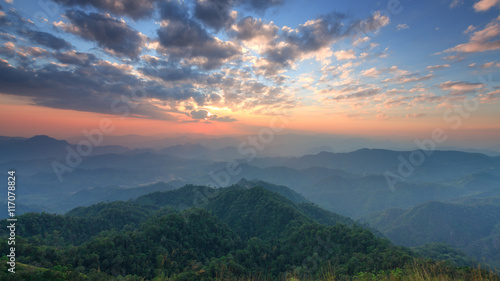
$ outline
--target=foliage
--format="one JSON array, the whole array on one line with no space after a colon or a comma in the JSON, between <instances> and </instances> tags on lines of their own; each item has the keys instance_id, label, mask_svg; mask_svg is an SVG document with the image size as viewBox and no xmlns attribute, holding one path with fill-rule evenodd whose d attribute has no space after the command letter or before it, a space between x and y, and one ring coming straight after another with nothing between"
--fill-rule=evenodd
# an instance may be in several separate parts
<instances>
[{"instance_id":1,"label":"foliage","mask_svg":"<svg viewBox=\"0 0 500 281\"><path fill-rule=\"evenodd\" d=\"M16 240L16 260L19 266L19 280L283 280L292 276L300 280L340 280L344 278L359 280L365 276L394 276L400 272L410 272L414 255L409 249L392 246L388 240L377 237L367 229L358 226L348 219L322 210L308 203L297 203L265 189L257 187L248 189L237 186L218 190L199 186L187 186L179 190L150 194L128 202L102 203L88 207L76 208L65 215L27 214L18 217L19 231ZM7 234L4 230L0 240L0 253L8 253ZM446 265L446 276L460 276L460 269ZM13 280L3 269L0 280ZM432 267L436 262L419 260L418 262Z\"/></svg>"}]
</instances>

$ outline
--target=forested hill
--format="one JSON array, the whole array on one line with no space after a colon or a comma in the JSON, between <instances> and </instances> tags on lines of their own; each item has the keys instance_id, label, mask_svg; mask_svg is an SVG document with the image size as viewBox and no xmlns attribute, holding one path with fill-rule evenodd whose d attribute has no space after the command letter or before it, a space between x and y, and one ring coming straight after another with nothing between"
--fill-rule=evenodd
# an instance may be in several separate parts
<instances>
[{"instance_id":1,"label":"forested hill","mask_svg":"<svg viewBox=\"0 0 500 281\"><path fill-rule=\"evenodd\" d=\"M377 237L367 230L354 224L353 220L322 210L316 206L298 199L293 193L284 192L290 199L269 190L277 187L250 187L234 186L222 189L217 189L201 186L186 186L177 190L151 193L129 202L102 203L88 207L79 207L63 215L29 213L18 217L16 255L19 271L14 275L1 271L0 280L284 280L293 276L300 279L325 278L325 272L331 277L350 276L372 274L385 275L397 274L416 263L431 265L436 263L414 260L412 252L405 248L392 246L387 240ZM3 256L2 269L5 269L5 255L8 251L6 224L5 219L0 225L1 237L0 245ZM459 269L446 265L443 272L452 276L472 276L478 272L467 268Z\"/></svg>"}]
</instances>

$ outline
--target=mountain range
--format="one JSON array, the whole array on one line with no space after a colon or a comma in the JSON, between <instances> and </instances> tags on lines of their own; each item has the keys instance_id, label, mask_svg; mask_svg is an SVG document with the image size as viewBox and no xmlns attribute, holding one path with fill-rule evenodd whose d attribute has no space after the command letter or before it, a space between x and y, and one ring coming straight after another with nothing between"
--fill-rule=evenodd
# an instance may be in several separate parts
<instances>
[{"instance_id":1,"label":"mountain range","mask_svg":"<svg viewBox=\"0 0 500 281\"><path fill-rule=\"evenodd\" d=\"M257 182L244 182L240 185L216 189L205 186L188 185L172 191L154 192L127 202L117 201L76 208L63 215L52 215L45 213L30 213L19 216L19 233L23 234L17 246L18 278L38 278L44 280L183 280L284 280L288 278L346 278L374 274L391 278L401 273L418 274L417 269L440 266L438 270L426 272L431 276L453 276L468 278L481 274L492 280L498 280L498 276L485 271L427 260L408 249L391 245L389 241L378 237L349 219L326 211L308 202L290 190L269 184L262 186ZM0 250L7 251L7 221L3 219L0 223ZM0 276L4 280L11 280L11 275L2 270ZM273 191L281 192L285 197Z\"/></svg>"},{"instance_id":2,"label":"mountain range","mask_svg":"<svg viewBox=\"0 0 500 281\"><path fill-rule=\"evenodd\" d=\"M232 137L207 139L203 144L192 142L195 138L188 138L181 144L178 139L162 147L148 148L131 148L113 145L97 146L90 155L82 156L81 162L58 176L53 163L67 164L68 149L78 150L76 145L42 135L31 138L0 138L0 167L4 170L15 169L17 180L17 213L42 212L63 214L77 207L85 207L102 202L125 201L134 202L157 209L162 192L175 192L187 184L206 187L197 194L198 204L203 207L212 199L202 193L208 190L215 195L228 186L235 185L247 189L259 186L290 200L299 212L321 224L334 225L338 222L351 226L358 220L379 236L386 237L398 245L414 247L427 255L446 256L445 252L458 251L451 254L457 263L466 263L460 252L498 268L500 258L495 252L498 248L497 209L500 192L500 157L460 151L399 151L379 149L361 149L348 152L332 152L331 147L318 141L310 151L317 152L314 147L328 150L313 154L294 156L270 156L264 153L254 158L238 152L238 147L230 145ZM191 195L178 195L186 199L173 199L177 205L165 204L181 212L193 207ZM209 211L218 212L221 218L232 210L219 210L213 205ZM388 174L395 175L397 180L393 185L388 178ZM416 155L425 155L416 163ZM6 218L8 213L1 213L0 218ZM411 173L401 173L410 169Z\"/></svg>"}]
</instances>

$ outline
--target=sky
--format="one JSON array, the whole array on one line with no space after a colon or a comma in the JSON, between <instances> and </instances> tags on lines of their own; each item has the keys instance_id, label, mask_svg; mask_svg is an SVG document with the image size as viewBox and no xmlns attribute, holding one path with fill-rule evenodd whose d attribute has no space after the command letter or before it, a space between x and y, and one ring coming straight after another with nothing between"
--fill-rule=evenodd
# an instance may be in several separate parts
<instances>
[{"instance_id":1,"label":"sky","mask_svg":"<svg viewBox=\"0 0 500 281\"><path fill-rule=\"evenodd\" d=\"M430 137L434 129L443 128L457 137L490 142L500 139L500 0L371 1L367 0L338 1L304 0L52 0L25 1L9 0L0 3L0 135L26 137L43 134L62 138L81 134L82 130L98 129L102 120L111 120L114 129L108 134L119 135L133 134L148 135L164 133L248 134L281 121L289 132L395 137Z\"/></svg>"}]
</instances>

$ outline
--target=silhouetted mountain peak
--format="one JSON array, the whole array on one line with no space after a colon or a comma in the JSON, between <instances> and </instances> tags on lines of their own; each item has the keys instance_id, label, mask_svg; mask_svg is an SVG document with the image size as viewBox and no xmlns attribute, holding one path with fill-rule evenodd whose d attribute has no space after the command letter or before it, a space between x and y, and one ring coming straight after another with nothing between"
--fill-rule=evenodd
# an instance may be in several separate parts
<instances>
[{"instance_id":1,"label":"silhouetted mountain peak","mask_svg":"<svg viewBox=\"0 0 500 281\"><path fill-rule=\"evenodd\" d=\"M27 143L41 144L50 145L54 144L58 145L65 144L63 145L67 145L69 144L67 141L63 140L58 140L54 138L50 137L46 135L37 135L30 138L25 141Z\"/></svg>"}]
</instances>

